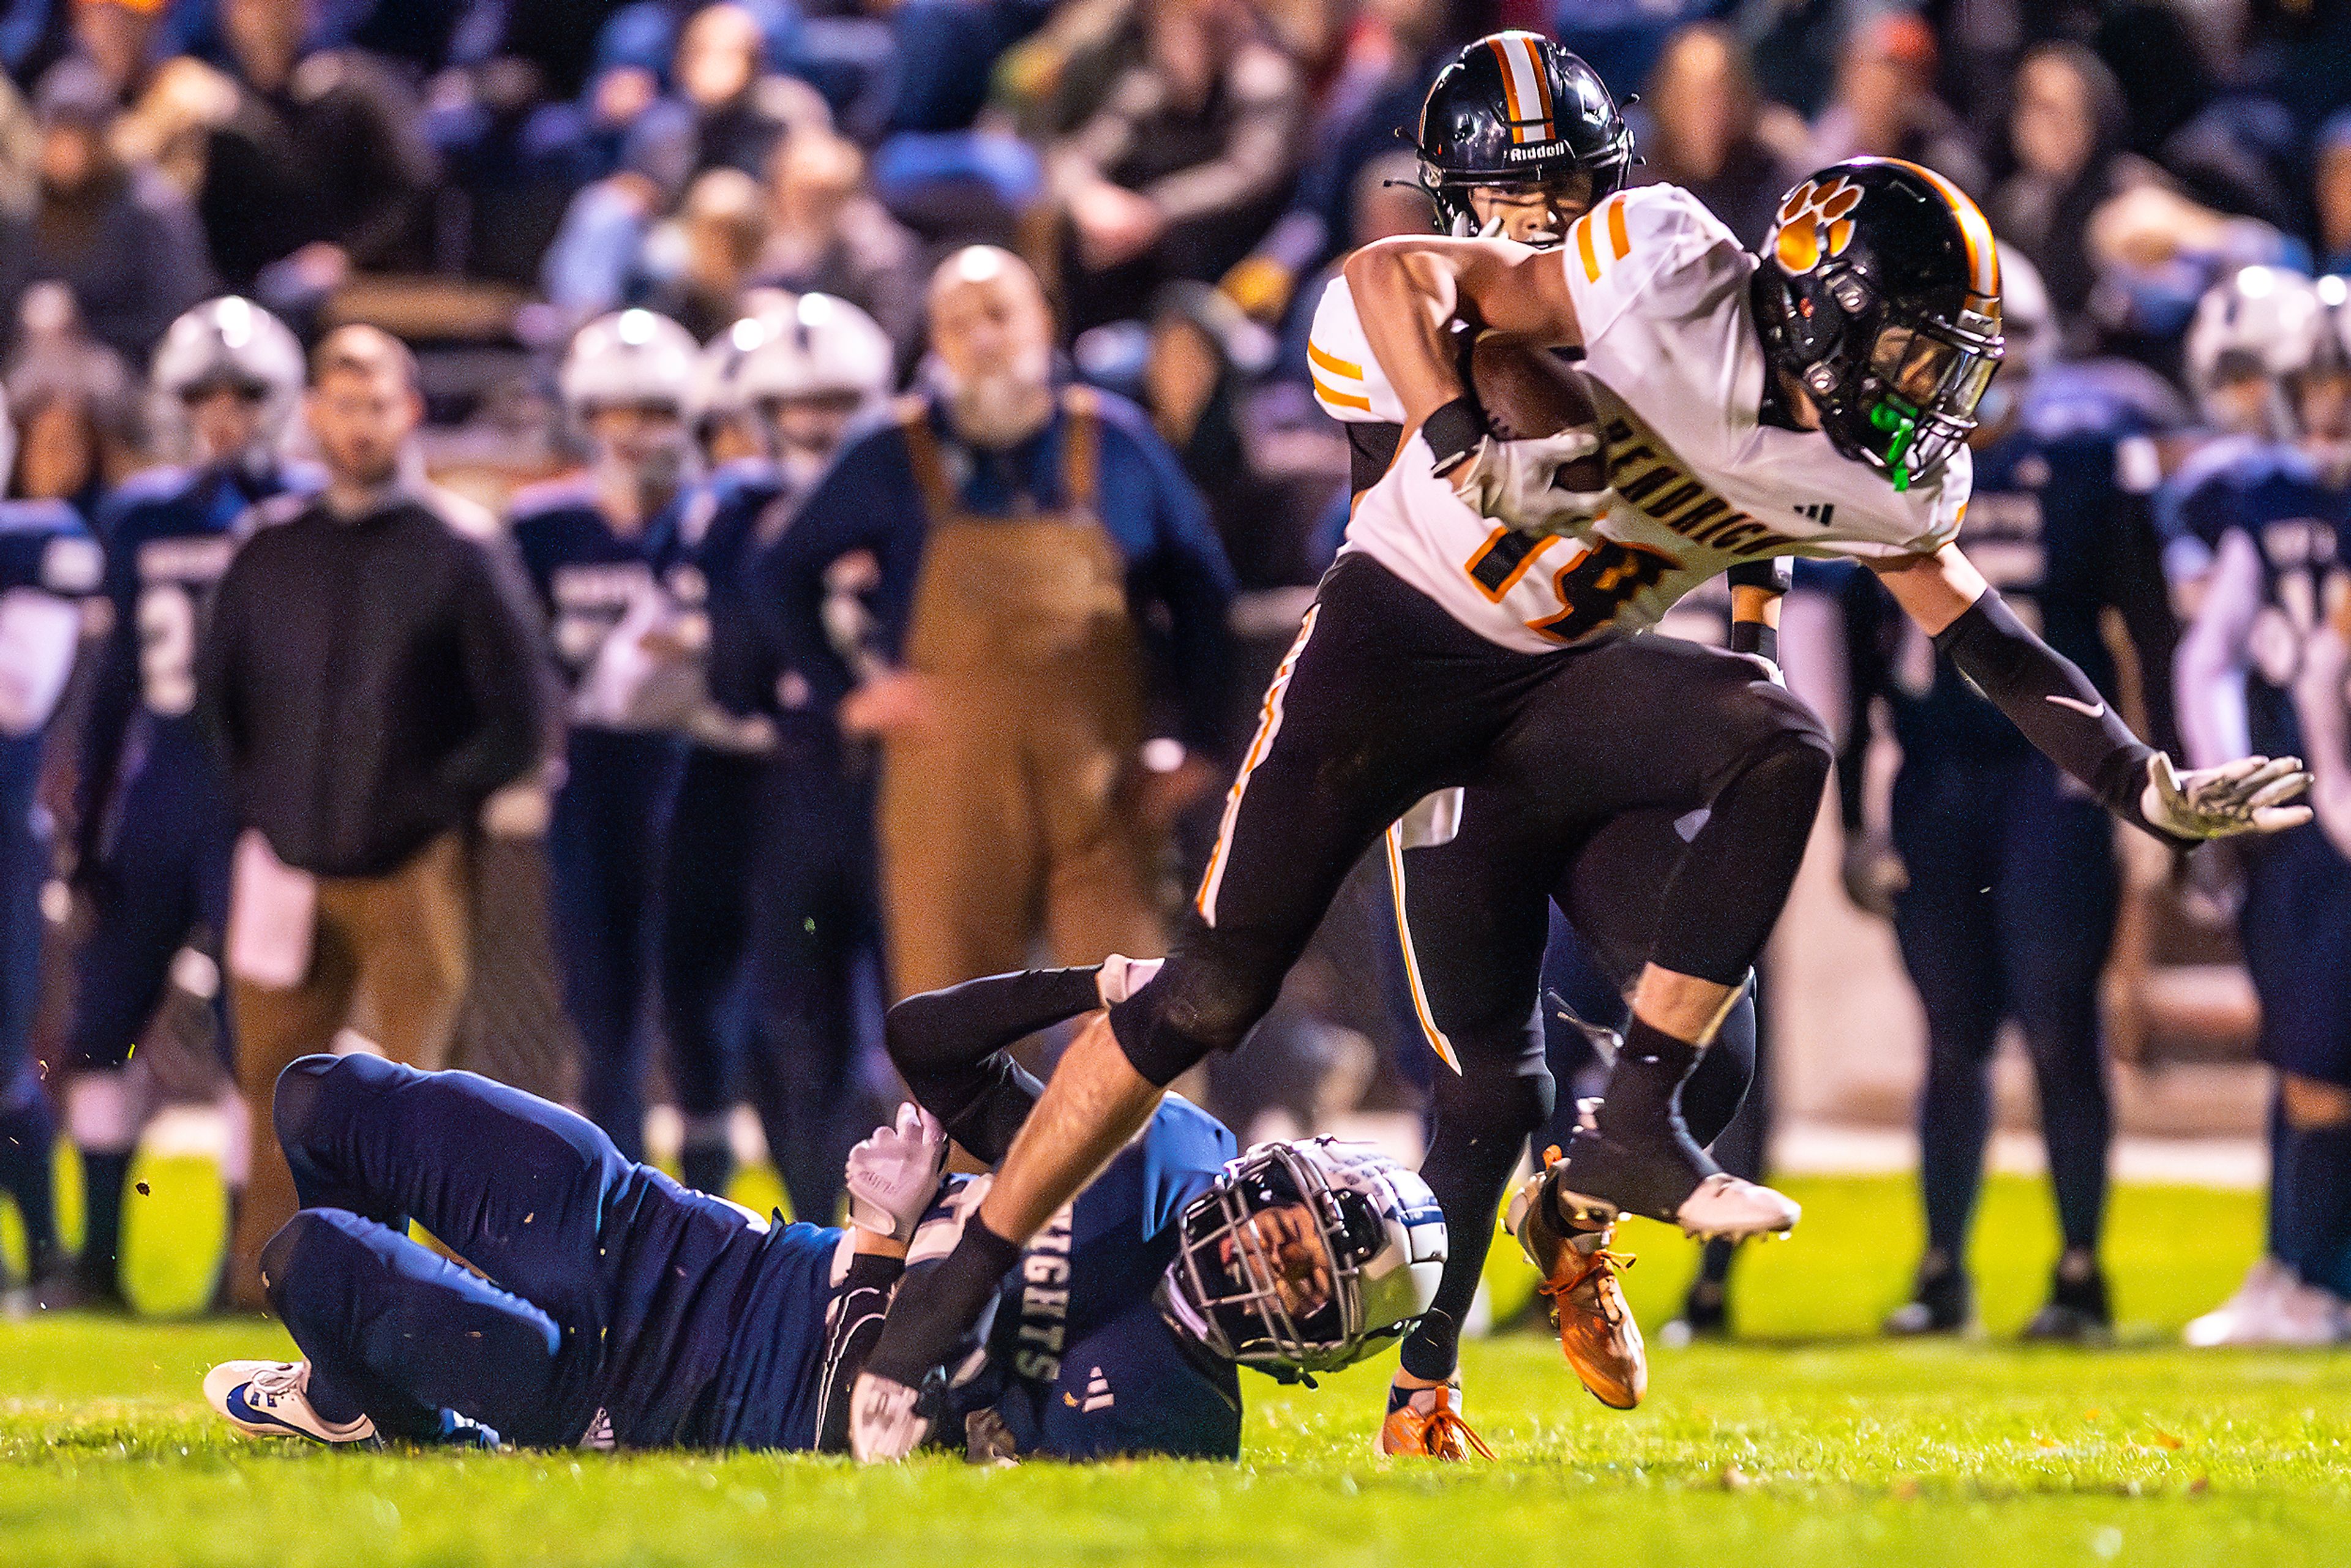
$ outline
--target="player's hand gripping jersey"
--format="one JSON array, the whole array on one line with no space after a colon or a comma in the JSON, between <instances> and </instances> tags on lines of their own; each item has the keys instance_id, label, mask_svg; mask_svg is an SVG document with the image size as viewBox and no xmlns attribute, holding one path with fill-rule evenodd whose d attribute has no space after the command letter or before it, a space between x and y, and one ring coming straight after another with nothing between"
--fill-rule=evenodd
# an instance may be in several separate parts
<instances>
[{"instance_id":1,"label":"player's hand gripping jersey","mask_svg":"<svg viewBox=\"0 0 2351 1568\"><path fill-rule=\"evenodd\" d=\"M1960 449L1929 479L1900 492L1880 473L1840 456L1826 436L1765 421L1765 361L1749 302L1755 261L1693 194L1659 184L1617 193L1574 224L1560 249L1585 345L1581 367L1597 408L1615 501L1584 538L1539 537L1517 532L1469 509L1431 469L1431 455L1418 433L1357 505L1343 549L1366 554L1437 601L1460 623L1504 647L1542 653L1605 630L1646 631L1688 591L1740 561L1775 556L1881 558L1934 551L1955 538L1971 486L1969 453ZM1333 416L1349 423L1403 423L1402 405L1371 354L1343 277L1330 283L1312 326L1311 356L1319 402ZM1789 200L1816 200L1809 182Z\"/></svg>"}]
</instances>

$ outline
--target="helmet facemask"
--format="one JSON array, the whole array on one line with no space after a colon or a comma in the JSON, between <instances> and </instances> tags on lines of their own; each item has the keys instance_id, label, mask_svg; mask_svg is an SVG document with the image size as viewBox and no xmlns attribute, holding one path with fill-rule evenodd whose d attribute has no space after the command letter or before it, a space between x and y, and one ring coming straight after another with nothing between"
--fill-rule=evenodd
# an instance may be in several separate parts
<instances>
[{"instance_id":1,"label":"helmet facemask","mask_svg":"<svg viewBox=\"0 0 2351 1568\"><path fill-rule=\"evenodd\" d=\"M1443 1257L1443 1224L1424 1185L1408 1171L1383 1176L1384 1158L1357 1156L1332 1140L1260 1145L1228 1165L1211 1187L1190 1202L1179 1219L1178 1252L1157 1291L1163 1314L1212 1354L1285 1381L1351 1364L1407 1332L1425 1309Z\"/></svg>"},{"instance_id":2,"label":"helmet facemask","mask_svg":"<svg viewBox=\"0 0 2351 1568\"><path fill-rule=\"evenodd\" d=\"M1799 317L1839 316L1807 333L1833 344L1802 373L1802 387L1819 411L1822 429L1841 454L1886 474L1898 492L1937 473L1976 428L1978 407L2001 360L2003 348L1997 304L1972 298L1945 323L1928 311L1889 308L1867 281L1847 268L1825 272L1818 297L1810 293L1795 301Z\"/></svg>"}]
</instances>

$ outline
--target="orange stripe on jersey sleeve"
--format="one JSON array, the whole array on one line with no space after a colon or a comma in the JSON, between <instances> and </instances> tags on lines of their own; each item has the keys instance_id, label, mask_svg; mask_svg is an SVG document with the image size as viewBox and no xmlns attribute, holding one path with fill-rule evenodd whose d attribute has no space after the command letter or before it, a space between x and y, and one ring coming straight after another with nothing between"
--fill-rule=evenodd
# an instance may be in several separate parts
<instances>
[{"instance_id":1,"label":"orange stripe on jersey sleeve","mask_svg":"<svg viewBox=\"0 0 2351 1568\"><path fill-rule=\"evenodd\" d=\"M1587 214L1573 225L1577 248L1588 282L1597 283L1601 275L1601 267L1595 250L1592 232L1592 214Z\"/></svg>"},{"instance_id":2,"label":"orange stripe on jersey sleeve","mask_svg":"<svg viewBox=\"0 0 2351 1568\"><path fill-rule=\"evenodd\" d=\"M1625 214L1625 199L1621 193L1611 197L1606 204L1608 231L1611 246L1614 259L1622 260L1629 255L1630 245Z\"/></svg>"},{"instance_id":3,"label":"orange stripe on jersey sleeve","mask_svg":"<svg viewBox=\"0 0 2351 1568\"><path fill-rule=\"evenodd\" d=\"M1315 392L1323 402L1335 406L1358 410L1367 413L1371 411L1371 402L1367 396L1341 392L1335 389L1320 376L1310 373Z\"/></svg>"},{"instance_id":4,"label":"orange stripe on jersey sleeve","mask_svg":"<svg viewBox=\"0 0 2351 1568\"><path fill-rule=\"evenodd\" d=\"M1363 370L1359 364L1341 360L1328 353L1319 346L1310 341L1308 348L1310 361L1337 375L1359 381L1363 379Z\"/></svg>"}]
</instances>

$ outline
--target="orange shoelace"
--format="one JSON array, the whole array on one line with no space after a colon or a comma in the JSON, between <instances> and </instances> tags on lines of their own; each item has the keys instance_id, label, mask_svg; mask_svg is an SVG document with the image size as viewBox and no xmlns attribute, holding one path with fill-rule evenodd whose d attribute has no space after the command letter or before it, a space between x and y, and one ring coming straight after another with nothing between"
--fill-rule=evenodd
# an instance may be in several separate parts
<instances>
[{"instance_id":1,"label":"orange shoelace","mask_svg":"<svg viewBox=\"0 0 2351 1568\"><path fill-rule=\"evenodd\" d=\"M1448 1405L1438 1406L1425 1418L1424 1444L1431 1452L1444 1458L1460 1457L1460 1445L1464 1442L1482 1458L1493 1460L1495 1454L1457 1411Z\"/></svg>"},{"instance_id":2,"label":"orange shoelace","mask_svg":"<svg viewBox=\"0 0 2351 1568\"><path fill-rule=\"evenodd\" d=\"M1555 1304L1578 1288L1598 1271L1612 1270L1619 1274L1637 1261L1637 1255L1601 1249L1583 1256L1583 1265L1571 1276L1561 1282L1544 1281L1537 1287L1540 1293L1552 1298Z\"/></svg>"}]
</instances>

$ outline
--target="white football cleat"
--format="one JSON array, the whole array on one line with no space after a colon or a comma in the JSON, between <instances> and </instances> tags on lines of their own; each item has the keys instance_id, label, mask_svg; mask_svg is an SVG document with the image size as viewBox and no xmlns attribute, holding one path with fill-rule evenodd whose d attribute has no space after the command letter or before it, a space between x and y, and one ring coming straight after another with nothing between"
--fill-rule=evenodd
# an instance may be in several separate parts
<instances>
[{"instance_id":1,"label":"white football cleat","mask_svg":"<svg viewBox=\"0 0 2351 1568\"><path fill-rule=\"evenodd\" d=\"M851 1454L860 1463L899 1462L910 1456L927 1437L931 1422L918 1412L919 1391L893 1379L862 1371L852 1386L849 1429Z\"/></svg>"},{"instance_id":2,"label":"white football cleat","mask_svg":"<svg viewBox=\"0 0 2351 1568\"><path fill-rule=\"evenodd\" d=\"M371 1420L363 1415L348 1423L327 1422L310 1405L306 1395L310 1369L307 1362L234 1361L213 1367L203 1384L207 1401L213 1408L247 1437L293 1437L331 1445L371 1442L377 1437Z\"/></svg>"},{"instance_id":3,"label":"white football cleat","mask_svg":"<svg viewBox=\"0 0 2351 1568\"><path fill-rule=\"evenodd\" d=\"M2273 1301L2297 1282L2283 1264L2274 1258L2264 1256L2253 1264L2234 1293L2215 1308L2189 1322L2183 1330L2183 1340L2189 1347L2207 1348L2262 1342L2251 1336L2255 1326L2269 1315Z\"/></svg>"},{"instance_id":4,"label":"white football cleat","mask_svg":"<svg viewBox=\"0 0 2351 1568\"><path fill-rule=\"evenodd\" d=\"M2294 1279L2269 1299L2265 1310L2251 1315L2245 1329L2252 1337L2237 1342L2300 1348L2314 1348L2342 1343L2346 1338L2346 1303L2332 1292Z\"/></svg>"},{"instance_id":5,"label":"white football cleat","mask_svg":"<svg viewBox=\"0 0 2351 1568\"><path fill-rule=\"evenodd\" d=\"M1758 1236L1785 1234L1800 1221L1802 1207L1778 1191L1719 1170L1706 1178L1677 1209L1676 1222L1687 1235L1697 1239L1741 1239Z\"/></svg>"}]
</instances>

